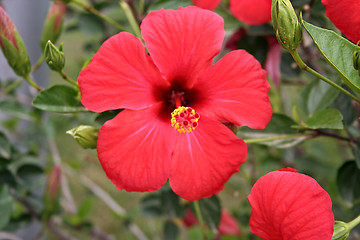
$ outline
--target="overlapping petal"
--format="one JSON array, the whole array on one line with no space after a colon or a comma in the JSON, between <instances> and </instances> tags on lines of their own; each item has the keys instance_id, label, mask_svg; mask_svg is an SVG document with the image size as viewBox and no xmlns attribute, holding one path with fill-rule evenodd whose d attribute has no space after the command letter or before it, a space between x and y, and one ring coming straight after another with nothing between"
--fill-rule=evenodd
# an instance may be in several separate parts
<instances>
[{"instance_id":1,"label":"overlapping petal","mask_svg":"<svg viewBox=\"0 0 360 240\"><path fill-rule=\"evenodd\" d=\"M233 173L237 172L241 164L245 162L247 151L247 146L242 140L237 138L229 129L219 122L201 116L198 127L193 132L182 134L177 134L176 142L171 161L170 179L170 184L174 192L183 198L190 200L197 200L201 198L209 197L223 189L225 182L231 177Z\"/></svg>"},{"instance_id":2,"label":"overlapping petal","mask_svg":"<svg viewBox=\"0 0 360 240\"><path fill-rule=\"evenodd\" d=\"M216 8L219 4L222 1L220 0L193 0L193 3L197 6L205 9L212 10L216 9Z\"/></svg>"},{"instance_id":3,"label":"overlapping petal","mask_svg":"<svg viewBox=\"0 0 360 240\"><path fill-rule=\"evenodd\" d=\"M271 19L271 6L272 0L230 0L230 10L234 16L243 22L252 25L257 25L264 24L270 21Z\"/></svg>"},{"instance_id":4,"label":"overlapping petal","mask_svg":"<svg viewBox=\"0 0 360 240\"><path fill-rule=\"evenodd\" d=\"M191 6L186 8L180 8L177 10L162 10L151 12L143 21L141 27L141 32L151 57L163 75L170 81L182 81L187 83L183 85L190 86L204 70L211 65L213 59L220 51L225 32L224 31L224 21L220 16L210 11Z\"/></svg>"},{"instance_id":5,"label":"overlapping petal","mask_svg":"<svg viewBox=\"0 0 360 240\"><path fill-rule=\"evenodd\" d=\"M330 197L324 189L311 177L298 173L286 171L276 171L267 174L259 179L255 184L252 189L248 199L252 207L250 222L250 227L252 232L265 240L283 239L292 240L308 239L317 240L330 240L332 237L334 222L334 217L331 209L332 205Z\"/></svg>"},{"instance_id":6,"label":"overlapping petal","mask_svg":"<svg viewBox=\"0 0 360 240\"><path fill-rule=\"evenodd\" d=\"M357 43L360 39L360 0L322 0L322 4L326 7L326 15L334 24L339 30L345 34L347 38L351 40L352 42Z\"/></svg>"},{"instance_id":7,"label":"overlapping petal","mask_svg":"<svg viewBox=\"0 0 360 240\"><path fill-rule=\"evenodd\" d=\"M119 190L124 189L128 191L152 191L160 189L166 182L170 173L169 168L170 159L174 144L175 137L173 136L175 131L168 122L163 121L157 117L159 110L159 103L147 109L135 111L133 110L125 110L120 113L113 119L105 123L99 131L97 150L100 162L109 179L116 185Z\"/></svg>"},{"instance_id":8,"label":"overlapping petal","mask_svg":"<svg viewBox=\"0 0 360 240\"><path fill-rule=\"evenodd\" d=\"M79 75L78 80L81 93L81 100L85 107L92 111L99 112L107 110L124 108L131 109L141 109L150 106L156 102L153 92L156 87L168 84L161 76L158 70L146 52L146 50L139 39L128 33L122 32L108 39L94 56L91 62Z\"/></svg>"},{"instance_id":9,"label":"overlapping petal","mask_svg":"<svg viewBox=\"0 0 360 240\"><path fill-rule=\"evenodd\" d=\"M266 78L266 72L262 69L260 64L254 57L243 50L237 50L229 53L208 69L199 79L193 87L198 88L201 93L202 100L198 105L193 107L202 115L205 115L223 122L232 122L239 126L248 126L252 128L265 128L272 116L272 110L268 93L270 86Z\"/></svg>"}]
</instances>

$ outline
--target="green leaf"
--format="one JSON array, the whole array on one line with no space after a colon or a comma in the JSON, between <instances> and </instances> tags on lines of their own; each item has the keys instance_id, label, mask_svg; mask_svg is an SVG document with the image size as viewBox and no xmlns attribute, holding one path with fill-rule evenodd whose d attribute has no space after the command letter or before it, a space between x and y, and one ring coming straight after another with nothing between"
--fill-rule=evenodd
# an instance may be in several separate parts
<instances>
[{"instance_id":1,"label":"green leaf","mask_svg":"<svg viewBox=\"0 0 360 240\"><path fill-rule=\"evenodd\" d=\"M305 126L306 128L317 129L323 128L334 129L343 129L343 124L342 122L343 118L339 110L335 109L325 109L315 113L305 122Z\"/></svg>"},{"instance_id":2,"label":"green leaf","mask_svg":"<svg viewBox=\"0 0 360 240\"><path fill-rule=\"evenodd\" d=\"M6 136L1 132L0 133L0 157L5 159L9 159L11 155L11 145L8 140Z\"/></svg>"},{"instance_id":3,"label":"green leaf","mask_svg":"<svg viewBox=\"0 0 360 240\"><path fill-rule=\"evenodd\" d=\"M11 215L12 209L12 203L13 199L9 192L9 190L7 186L6 185L2 185L1 187L0 185L0 207L1 211L0 218L0 229L2 229L8 225Z\"/></svg>"},{"instance_id":4,"label":"green leaf","mask_svg":"<svg viewBox=\"0 0 360 240\"><path fill-rule=\"evenodd\" d=\"M332 68L334 68L343 80L349 87L355 91L360 93L360 78L357 71L353 67L352 61L354 52L360 49L359 47L332 31L320 28L313 25L304 21L303 20L303 25L306 30L310 35L321 53Z\"/></svg>"},{"instance_id":5,"label":"green leaf","mask_svg":"<svg viewBox=\"0 0 360 240\"><path fill-rule=\"evenodd\" d=\"M77 215L81 221L84 221L85 219L89 214L93 206L94 199L89 197L83 201L79 207Z\"/></svg>"},{"instance_id":6,"label":"green leaf","mask_svg":"<svg viewBox=\"0 0 360 240\"><path fill-rule=\"evenodd\" d=\"M352 102L352 99L350 98L346 95L342 93L340 93L336 100L334 102L330 107L333 108L335 108L339 110L343 116L344 125L350 126L357 118L356 111Z\"/></svg>"},{"instance_id":7,"label":"green leaf","mask_svg":"<svg viewBox=\"0 0 360 240\"><path fill-rule=\"evenodd\" d=\"M161 209L161 205L160 194L157 192L149 194L144 198L143 198L140 204L141 211L142 215L143 215L147 217L157 217L161 216L162 212Z\"/></svg>"},{"instance_id":8,"label":"green leaf","mask_svg":"<svg viewBox=\"0 0 360 240\"><path fill-rule=\"evenodd\" d=\"M63 85L56 85L51 87L40 92L39 96L36 96L33 102L33 106L44 111L48 111L64 113L83 112L87 111L81 104L78 98L78 92L72 87L67 86Z\"/></svg>"},{"instance_id":9,"label":"green leaf","mask_svg":"<svg viewBox=\"0 0 360 240\"><path fill-rule=\"evenodd\" d=\"M214 195L210 198L205 198L198 200L198 201L200 208L201 213L204 221L207 225L211 229L215 231L218 229L219 221L220 223L221 213L221 205L219 200L217 196L215 195ZM192 211L196 217L196 213L195 209L194 204L192 201L191 207Z\"/></svg>"},{"instance_id":10,"label":"green leaf","mask_svg":"<svg viewBox=\"0 0 360 240\"><path fill-rule=\"evenodd\" d=\"M343 164L338 171L337 178L337 184L339 192L344 201L348 202L347 203L352 205L356 201L360 199L360 170L356 165L355 161L348 161Z\"/></svg>"},{"instance_id":11,"label":"green leaf","mask_svg":"<svg viewBox=\"0 0 360 240\"><path fill-rule=\"evenodd\" d=\"M21 104L13 100L5 100L0 102L0 111L21 119L26 120L32 120L31 114L29 109L25 107Z\"/></svg>"},{"instance_id":12,"label":"green leaf","mask_svg":"<svg viewBox=\"0 0 360 240\"><path fill-rule=\"evenodd\" d=\"M322 110L329 106L336 99L339 94L339 90L324 82L317 79L313 81L304 88L301 94L300 101L302 107L305 112L310 115L320 110Z\"/></svg>"},{"instance_id":13,"label":"green leaf","mask_svg":"<svg viewBox=\"0 0 360 240\"><path fill-rule=\"evenodd\" d=\"M164 239L169 240L176 240L178 237L180 231L176 224L171 221L166 221L164 225Z\"/></svg>"},{"instance_id":14,"label":"green leaf","mask_svg":"<svg viewBox=\"0 0 360 240\"><path fill-rule=\"evenodd\" d=\"M46 176L42 168L36 165L25 164L18 168L17 171L16 176L17 174L20 184L22 185L27 189L31 191L36 191L39 189L43 189L45 185L46 180Z\"/></svg>"},{"instance_id":15,"label":"green leaf","mask_svg":"<svg viewBox=\"0 0 360 240\"><path fill-rule=\"evenodd\" d=\"M185 207L180 204L180 197L173 192L169 186L163 186L158 192L152 193L146 196L141 202L141 211L144 216L151 217L158 217L164 215L168 219L182 218L185 214Z\"/></svg>"},{"instance_id":16,"label":"green leaf","mask_svg":"<svg viewBox=\"0 0 360 240\"><path fill-rule=\"evenodd\" d=\"M106 29L104 22L100 19L94 15L89 13L81 13L79 17L78 22L80 28L85 34L93 36L96 35L101 35L105 33Z\"/></svg>"},{"instance_id":17,"label":"green leaf","mask_svg":"<svg viewBox=\"0 0 360 240\"><path fill-rule=\"evenodd\" d=\"M237 136L246 140L268 139L269 141L258 142L261 144L275 147L280 148L289 148L294 146L305 140L308 137L305 135L298 134L298 131L291 126L298 124L290 118L285 115L279 114L273 114L271 121L265 129L251 129L247 127L240 127L237 133ZM269 140L269 139L273 138L279 138L275 140Z\"/></svg>"},{"instance_id":18,"label":"green leaf","mask_svg":"<svg viewBox=\"0 0 360 240\"><path fill-rule=\"evenodd\" d=\"M151 4L148 10L148 12L156 10L159 10L163 8L166 9L177 9L181 6L184 7L192 5L192 2L188 0L158 0Z\"/></svg>"},{"instance_id":19,"label":"green leaf","mask_svg":"<svg viewBox=\"0 0 360 240\"><path fill-rule=\"evenodd\" d=\"M123 110L121 109L119 110L111 110L100 113L96 116L95 121L96 122L101 125L102 125L107 121L112 119Z\"/></svg>"},{"instance_id":20,"label":"green leaf","mask_svg":"<svg viewBox=\"0 0 360 240\"><path fill-rule=\"evenodd\" d=\"M170 219L180 218L184 216L186 211L184 206L180 204L180 197L174 193L170 187L165 186L160 190L161 196L160 194L161 200L161 209L163 214L164 214Z\"/></svg>"},{"instance_id":21,"label":"green leaf","mask_svg":"<svg viewBox=\"0 0 360 240\"><path fill-rule=\"evenodd\" d=\"M358 169L360 169L360 142L358 141L356 142L352 144L351 143L351 147L354 157L355 157L355 161L357 165Z\"/></svg>"}]
</instances>

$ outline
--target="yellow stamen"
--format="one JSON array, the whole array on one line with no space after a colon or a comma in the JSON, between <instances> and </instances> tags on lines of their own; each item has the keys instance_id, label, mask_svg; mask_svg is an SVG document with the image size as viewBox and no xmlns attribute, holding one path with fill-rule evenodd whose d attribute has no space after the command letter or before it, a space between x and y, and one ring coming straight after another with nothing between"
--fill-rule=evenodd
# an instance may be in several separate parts
<instances>
[{"instance_id":1,"label":"yellow stamen","mask_svg":"<svg viewBox=\"0 0 360 240\"><path fill-rule=\"evenodd\" d=\"M186 107L180 106L178 108L174 110L171 114L171 126L173 127L181 133L190 132L194 130L198 125L198 123L200 116L199 114L195 112L195 110L190 107Z\"/></svg>"}]
</instances>

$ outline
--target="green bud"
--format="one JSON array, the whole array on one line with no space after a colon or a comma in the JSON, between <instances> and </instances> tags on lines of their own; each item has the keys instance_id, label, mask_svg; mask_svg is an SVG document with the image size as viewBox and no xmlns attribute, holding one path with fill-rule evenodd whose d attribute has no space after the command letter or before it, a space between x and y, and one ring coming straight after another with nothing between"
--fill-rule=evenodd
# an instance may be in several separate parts
<instances>
[{"instance_id":1,"label":"green bud","mask_svg":"<svg viewBox=\"0 0 360 240\"><path fill-rule=\"evenodd\" d=\"M332 240L346 240L348 237L350 232L346 223L341 221L335 221L333 236L332 235Z\"/></svg>"},{"instance_id":2,"label":"green bud","mask_svg":"<svg viewBox=\"0 0 360 240\"><path fill-rule=\"evenodd\" d=\"M52 70L60 72L64 67L65 63L65 59L64 55L62 51L62 43L59 48L59 49L49 40L46 45L45 48L44 52L45 60L48 65Z\"/></svg>"},{"instance_id":3,"label":"green bud","mask_svg":"<svg viewBox=\"0 0 360 240\"><path fill-rule=\"evenodd\" d=\"M30 62L25 45L21 37L18 33L13 23L4 10L0 5L0 47L11 68L12 68L17 75L24 77L28 75L31 70L31 66Z\"/></svg>"},{"instance_id":4,"label":"green bud","mask_svg":"<svg viewBox=\"0 0 360 240\"><path fill-rule=\"evenodd\" d=\"M63 2L58 0L53 2L47 15L43 29L41 41L41 49L44 50L46 44L48 40L49 40L54 43L57 41L62 31L63 19L66 13L66 4Z\"/></svg>"},{"instance_id":5,"label":"green bud","mask_svg":"<svg viewBox=\"0 0 360 240\"><path fill-rule=\"evenodd\" d=\"M353 65L356 70L358 70L359 75L360 77L360 50L358 50L354 52L353 57Z\"/></svg>"},{"instance_id":6,"label":"green bud","mask_svg":"<svg viewBox=\"0 0 360 240\"><path fill-rule=\"evenodd\" d=\"M288 50L295 50L299 46L302 41L302 28L300 23L290 1L291 0L273 0L271 10L272 19L273 23L273 27L277 38L282 47Z\"/></svg>"},{"instance_id":7,"label":"green bud","mask_svg":"<svg viewBox=\"0 0 360 240\"><path fill-rule=\"evenodd\" d=\"M72 135L73 137L78 143L81 147L85 149L90 148L96 148L98 135L98 129L92 126L85 125L81 125L68 131L65 133Z\"/></svg>"}]
</instances>

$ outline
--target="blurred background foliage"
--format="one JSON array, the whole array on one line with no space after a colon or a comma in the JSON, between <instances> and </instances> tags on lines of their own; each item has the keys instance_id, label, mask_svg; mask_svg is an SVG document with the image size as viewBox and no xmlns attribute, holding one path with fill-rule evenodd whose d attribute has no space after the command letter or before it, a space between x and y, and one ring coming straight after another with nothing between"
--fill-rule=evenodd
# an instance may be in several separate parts
<instances>
[{"instance_id":1,"label":"blurred background foliage","mask_svg":"<svg viewBox=\"0 0 360 240\"><path fill-rule=\"evenodd\" d=\"M4 95L4 91L17 79L1 79L0 117L1 128L0 137L0 233L11 239L186 239L194 240L201 239L201 228L197 225L187 228L182 221L188 208L192 209L192 204L176 196L166 184L160 191L149 193L131 193L117 190L107 178L98 161L95 150L82 149L66 131L80 125L91 125L98 128L107 120L115 116L119 111L111 111L99 114L87 112L59 113L41 110L32 106L31 102L37 94L32 91L21 91L17 87ZM334 88L299 69L289 53L283 50L281 61L281 79L278 85L269 77L272 88L270 92L274 114L271 122L265 130L254 130L244 127L236 129L238 136L249 141L248 160L229 181L221 193L209 199L200 200L208 227L209 239L257 239L250 231L248 225L251 209L246 198L256 180L267 173L283 167L291 167L316 179L331 196L336 220L350 221L360 214L360 181L359 104ZM69 3L60 40L66 59L64 71L70 78L76 79L79 72L106 39L118 32L113 26L74 3ZM230 14L227 1L223 1L215 11L225 19L226 36L220 57L231 50L225 48L228 39L240 29L245 29L244 33L231 48L243 48L254 55L264 66L269 49L267 38L274 35L271 23L259 26L248 26L240 22ZM309 36L304 32L304 40L298 49L305 62L310 66L341 85L341 80L338 74L328 66ZM331 29L340 34L325 15L325 9L320 0L292 0L297 12L302 12L304 20L322 28ZM139 24L149 11L192 5L190 0L155 0L139 1L129 1ZM128 29L132 29L124 12L117 0L80 0ZM242 232L241 236L219 235L217 229L220 219L221 209L225 209L235 217ZM50 87L60 84L69 86L58 72L52 71L48 77ZM250 141L257 138L273 138L278 136L294 136L256 144ZM78 97L66 90L77 102L64 100L69 108L79 103ZM353 230L349 239L360 239L360 228ZM324 118L335 119L335 123L321 124ZM318 112L335 108L336 112Z\"/></svg>"}]
</instances>

